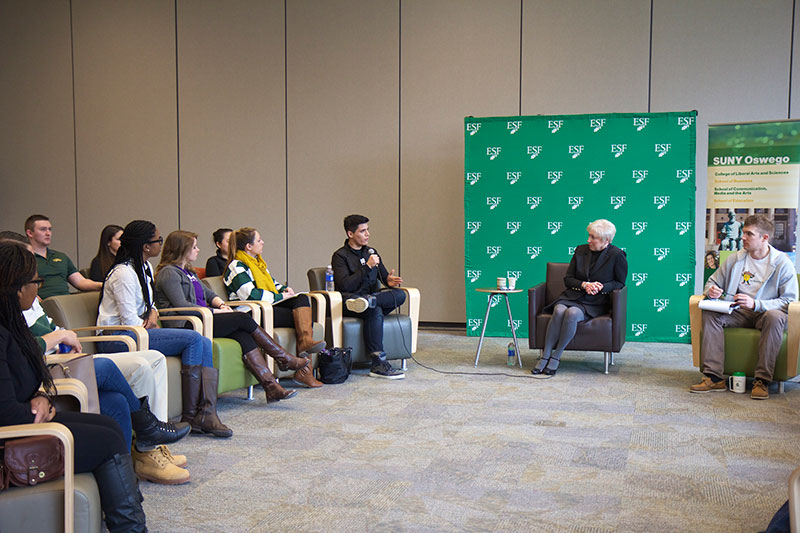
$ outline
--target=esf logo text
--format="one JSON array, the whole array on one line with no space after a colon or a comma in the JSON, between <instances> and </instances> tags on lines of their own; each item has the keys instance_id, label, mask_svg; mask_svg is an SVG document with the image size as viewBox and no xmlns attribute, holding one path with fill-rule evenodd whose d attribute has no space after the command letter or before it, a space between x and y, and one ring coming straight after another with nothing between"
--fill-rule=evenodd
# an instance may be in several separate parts
<instances>
[{"instance_id":1,"label":"esf logo text","mask_svg":"<svg viewBox=\"0 0 800 533\"><path fill-rule=\"evenodd\" d=\"M675 332L679 338L682 338L687 336L690 332L690 325L688 324L676 324L675 327Z\"/></svg>"},{"instance_id":2,"label":"esf logo text","mask_svg":"<svg viewBox=\"0 0 800 533\"><path fill-rule=\"evenodd\" d=\"M478 231L480 230L482 223L481 221L467 221L467 230L468 230L470 234L474 234Z\"/></svg>"},{"instance_id":3,"label":"esf logo text","mask_svg":"<svg viewBox=\"0 0 800 533\"><path fill-rule=\"evenodd\" d=\"M527 146L527 153L530 157L530 159L534 159L540 155L542 150L542 146Z\"/></svg>"},{"instance_id":4,"label":"esf logo text","mask_svg":"<svg viewBox=\"0 0 800 533\"><path fill-rule=\"evenodd\" d=\"M530 257L530 259L534 259L539 256L542 250L542 247L538 246L528 246L527 249L527 253Z\"/></svg>"},{"instance_id":5,"label":"esf logo text","mask_svg":"<svg viewBox=\"0 0 800 533\"><path fill-rule=\"evenodd\" d=\"M679 183L684 183L692 177L693 169L678 169L676 172L676 177L679 181Z\"/></svg>"},{"instance_id":6,"label":"esf logo text","mask_svg":"<svg viewBox=\"0 0 800 533\"><path fill-rule=\"evenodd\" d=\"M516 184L519 179L521 178L522 172L518 171L510 171L508 172L507 173L507 181L512 185Z\"/></svg>"},{"instance_id":7,"label":"esf logo text","mask_svg":"<svg viewBox=\"0 0 800 533\"><path fill-rule=\"evenodd\" d=\"M640 286L645 283L648 277L648 273L644 272L635 272L631 274L632 278L633 283L634 281L635 286Z\"/></svg>"},{"instance_id":8,"label":"esf logo text","mask_svg":"<svg viewBox=\"0 0 800 533\"><path fill-rule=\"evenodd\" d=\"M627 148L627 144L611 144L611 151L614 155L615 159L619 157L625 152Z\"/></svg>"},{"instance_id":9,"label":"esf logo text","mask_svg":"<svg viewBox=\"0 0 800 533\"><path fill-rule=\"evenodd\" d=\"M685 130L689 128L693 123L694 121L694 117L678 117L677 120L678 124L681 128L681 130Z\"/></svg>"},{"instance_id":10,"label":"esf logo text","mask_svg":"<svg viewBox=\"0 0 800 533\"><path fill-rule=\"evenodd\" d=\"M494 210L501 203L502 197L487 197L486 202L490 209L490 210Z\"/></svg>"},{"instance_id":11,"label":"esf logo text","mask_svg":"<svg viewBox=\"0 0 800 533\"><path fill-rule=\"evenodd\" d=\"M516 233L521 227L521 222L519 221L511 221L507 222L507 231L508 229L511 235L512 235Z\"/></svg>"},{"instance_id":12,"label":"esf logo text","mask_svg":"<svg viewBox=\"0 0 800 533\"><path fill-rule=\"evenodd\" d=\"M470 281L470 283L474 283L481 277L482 271L483 270L469 270L468 268L467 273L467 277Z\"/></svg>"},{"instance_id":13,"label":"esf logo text","mask_svg":"<svg viewBox=\"0 0 800 533\"><path fill-rule=\"evenodd\" d=\"M515 134L521 127L522 122L520 121L508 121L507 124L507 129L511 135Z\"/></svg>"},{"instance_id":14,"label":"esf logo text","mask_svg":"<svg viewBox=\"0 0 800 533\"><path fill-rule=\"evenodd\" d=\"M654 205L656 205L659 210L664 208L669 202L670 200L670 196L655 196L654 195L653 200Z\"/></svg>"},{"instance_id":15,"label":"esf logo text","mask_svg":"<svg viewBox=\"0 0 800 533\"><path fill-rule=\"evenodd\" d=\"M468 327L470 327L471 331L475 331L481 327L483 319L478 318L474 318L472 319L468 319Z\"/></svg>"},{"instance_id":16,"label":"esf logo text","mask_svg":"<svg viewBox=\"0 0 800 533\"><path fill-rule=\"evenodd\" d=\"M633 170L632 173L632 178L636 184L640 183L648 177L649 170Z\"/></svg>"},{"instance_id":17,"label":"esf logo text","mask_svg":"<svg viewBox=\"0 0 800 533\"><path fill-rule=\"evenodd\" d=\"M492 308L496 306L500 303L501 299L501 295L497 294L493 294L495 295L492 295L490 301L490 305Z\"/></svg>"},{"instance_id":18,"label":"esf logo text","mask_svg":"<svg viewBox=\"0 0 800 533\"><path fill-rule=\"evenodd\" d=\"M570 145L569 148L569 154L573 157L571 158L575 159L580 156L584 148L584 145Z\"/></svg>"},{"instance_id":19,"label":"esf logo text","mask_svg":"<svg viewBox=\"0 0 800 533\"><path fill-rule=\"evenodd\" d=\"M569 246L568 249L568 255L570 256L574 255L576 248L575 246Z\"/></svg>"},{"instance_id":20,"label":"esf logo text","mask_svg":"<svg viewBox=\"0 0 800 533\"><path fill-rule=\"evenodd\" d=\"M675 223L675 228L679 235L683 235L690 231L692 222L688 221L679 221Z\"/></svg>"},{"instance_id":21,"label":"esf logo text","mask_svg":"<svg viewBox=\"0 0 800 533\"><path fill-rule=\"evenodd\" d=\"M506 277L510 278L514 278L515 280L519 280L522 276L522 271L517 270L511 271L513 270L508 270L506 273Z\"/></svg>"},{"instance_id":22,"label":"esf logo text","mask_svg":"<svg viewBox=\"0 0 800 533\"><path fill-rule=\"evenodd\" d=\"M550 129L553 134L559 131L563 125L564 120L549 120L548 123L548 129Z\"/></svg>"},{"instance_id":23,"label":"esf logo text","mask_svg":"<svg viewBox=\"0 0 800 533\"><path fill-rule=\"evenodd\" d=\"M547 179L551 182L549 183L554 184L558 182L563 176L563 171L548 171L547 174Z\"/></svg>"},{"instance_id":24,"label":"esf logo text","mask_svg":"<svg viewBox=\"0 0 800 533\"><path fill-rule=\"evenodd\" d=\"M481 123L467 123L466 127L469 134L471 136L475 135L480 129L481 127Z\"/></svg>"},{"instance_id":25,"label":"esf logo text","mask_svg":"<svg viewBox=\"0 0 800 533\"><path fill-rule=\"evenodd\" d=\"M569 197L568 198L568 205L570 205L573 210L577 209L582 203L584 198L583 196L571 196Z\"/></svg>"},{"instance_id":26,"label":"esf logo text","mask_svg":"<svg viewBox=\"0 0 800 533\"><path fill-rule=\"evenodd\" d=\"M527 199L527 205L529 205L531 210L532 210L539 206L541 201L542 197L538 196L528 196Z\"/></svg>"},{"instance_id":27,"label":"esf logo text","mask_svg":"<svg viewBox=\"0 0 800 533\"><path fill-rule=\"evenodd\" d=\"M547 228L550 232L551 234L555 234L562 228L563 224L562 222L558 221L554 222L548 222L547 224Z\"/></svg>"},{"instance_id":28,"label":"esf logo text","mask_svg":"<svg viewBox=\"0 0 800 533\"><path fill-rule=\"evenodd\" d=\"M466 181L470 184L468 185L473 185L477 183L481 178L482 174L481 172L468 172L466 175Z\"/></svg>"},{"instance_id":29,"label":"esf logo text","mask_svg":"<svg viewBox=\"0 0 800 533\"><path fill-rule=\"evenodd\" d=\"M633 223L632 221L632 231L633 229L635 235L640 235L646 230L648 223L649 222L643 221L638 222L634 221Z\"/></svg>"},{"instance_id":30,"label":"esf logo text","mask_svg":"<svg viewBox=\"0 0 800 533\"><path fill-rule=\"evenodd\" d=\"M590 119L590 129L591 127L594 133L595 133L600 131L603 127L605 125L606 119L602 118L600 119Z\"/></svg>"},{"instance_id":31,"label":"esf logo text","mask_svg":"<svg viewBox=\"0 0 800 533\"><path fill-rule=\"evenodd\" d=\"M675 281L682 287L686 285L691 282L693 275L690 273L676 273L675 277Z\"/></svg>"},{"instance_id":32,"label":"esf logo text","mask_svg":"<svg viewBox=\"0 0 800 533\"><path fill-rule=\"evenodd\" d=\"M660 261L664 260L669 254L670 252L670 248L666 247L655 247L654 250L654 256L657 257L657 260Z\"/></svg>"},{"instance_id":33,"label":"esf logo text","mask_svg":"<svg viewBox=\"0 0 800 533\"><path fill-rule=\"evenodd\" d=\"M666 309L669 305L670 300L667 298L657 298L653 300L653 306L657 312L661 312Z\"/></svg>"},{"instance_id":34,"label":"esf logo text","mask_svg":"<svg viewBox=\"0 0 800 533\"><path fill-rule=\"evenodd\" d=\"M489 256L490 260L496 258L501 252L502 248L503 247L499 245L497 246L487 246L486 252Z\"/></svg>"},{"instance_id":35,"label":"esf logo text","mask_svg":"<svg viewBox=\"0 0 800 533\"><path fill-rule=\"evenodd\" d=\"M635 337L641 336L642 335L646 332L647 328L647 324L641 323L635 323L631 325L631 330Z\"/></svg>"},{"instance_id":36,"label":"esf logo text","mask_svg":"<svg viewBox=\"0 0 800 533\"><path fill-rule=\"evenodd\" d=\"M521 327L522 321L520 320L513 320L513 326L515 331L519 329ZM512 321L511 320L507 320L507 327L510 329L512 325L511 323Z\"/></svg>"},{"instance_id":37,"label":"esf logo text","mask_svg":"<svg viewBox=\"0 0 800 533\"><path fill-rule=\"evenodd\" d=\"M633 126L636 127L636 131L641 131L647 126L649 122L649 118L641 117L643 118L633 118Z\"/></svg>"},{"instance_id":38,"label":"esf logo text","mask_svg":"<svg viewBox=\"0 0 800 533\"><path fill-rule=\"evenodd\" d=\"M492 160L496 159L500 154L503 147L497 146L494 147L487 147L487 156L489 156L489 159Z\"/></svg>"},{"instance_id":39,"label":"esf logo text","mask_svg":"<svg viewBox=\"0 0 800 533\"><path fill-rule=\"evenodd\" d=\"M658 152L658 157L662 157L668 153L671 147L671 144L667 143L656 143L654 146L654 150L657 154Z\"/></svg>"},{"instance_id":40,"label":"esf logo text","mask_svg":"<svg viewBox=\"0 0 800 533\"><path fill-rule=\"evenodd\" d=\"M615 207L612 208L616 210L620 208L625 204L626 200L626 196L611 196L610 199L610 204Z\"/></svg>"},{"instance_id":41,"label":"esf logo text","mask_svg":"<svg viewBox=\"0 0 800 533\"><path fill-rule=\"evenodd\" d=\"M592 184L596 184L604 178L605 174L606 171L600 170L590 170L589 173L589 178L592 182Z\"/></svg>"}]
</instances>

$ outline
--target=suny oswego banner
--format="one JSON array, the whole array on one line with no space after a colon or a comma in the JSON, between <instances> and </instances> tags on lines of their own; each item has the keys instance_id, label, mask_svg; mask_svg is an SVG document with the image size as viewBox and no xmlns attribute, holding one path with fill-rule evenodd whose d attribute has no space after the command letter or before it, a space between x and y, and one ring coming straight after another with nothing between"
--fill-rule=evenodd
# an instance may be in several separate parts
<instances>
[{"instance_id":1,"label":"suny oswego banner","mask_svg":"<svg viewBox=\"0 0 800 533\"><path fill-rule=\"evenodd\" d=\"M790 255L795 263L798 194L800 181L800 121L775 121L769 122L709 125L708 182L704 271L706 280L728 255L743 248L741 242L743 223L748 215L759 213L767 215L774 220L776 228L770 244Z\"/></svg>"},{"instance_id":2,"label":"suny oswego banner","mask_svg":"<svg viewBox=\"0 0 800 533\"><path fill-rule=\"evenodd\" d=\"M600 217L611 220L618 230L613 243L626 251L629 265L627 327L627 338L644 341L689 342L688 299L694 288L695 241L694 236L696 112L465 118L465 276L467 335L480 335L488 297L474 289L495 286L497 277L517 277L516 288L526 289L544 281L546 262L569 262L576 247L587 242L586 225ZM507 312L501 298L494 298L486 335L507 337L511 335ZM527 291L509 296L518 336L528 336Z\"/></svg>"}]
</instances>

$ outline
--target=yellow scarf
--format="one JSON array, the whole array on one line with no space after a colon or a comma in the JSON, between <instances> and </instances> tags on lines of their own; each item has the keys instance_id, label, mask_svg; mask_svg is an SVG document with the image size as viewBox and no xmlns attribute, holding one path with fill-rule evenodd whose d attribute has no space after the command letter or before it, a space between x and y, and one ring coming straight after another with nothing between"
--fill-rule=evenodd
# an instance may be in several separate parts
<instances>
[{"instance_id":1,"label":"yellow scarf","mask_svg":"<svg viewBox=\"0 0 800 533\"><path fill-rule=\"evenodd\" d=\"M254 280L255 284L258 289L266 290L277 294L278 291L272 277L267 268L267 265L260 254L255 258L242 250L237 250L234 258L245 264L249 269Z\"/></svg>"}]
</instances>

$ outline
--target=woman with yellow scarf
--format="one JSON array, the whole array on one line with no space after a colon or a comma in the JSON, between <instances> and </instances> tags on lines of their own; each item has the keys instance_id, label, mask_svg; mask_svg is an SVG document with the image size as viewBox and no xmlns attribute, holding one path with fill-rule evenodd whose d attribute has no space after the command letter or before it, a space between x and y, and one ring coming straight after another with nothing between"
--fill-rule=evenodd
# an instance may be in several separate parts
<instances>
[{"instance_id":1,"label":"woman with yellow scarf","mask_svg":"<svg viewBox=\"0 0 800 533\"><path fill-rule=\"evenodd\" d=\"M326 347L325 341L314 341L312 334L312 314L309 299L305 294L296 295L292 288L276 282L271 275L262 256L264 243L258 231L253 228L245 227L231 233L229 240L229 262L223 274L223 280L228 290L230 300L257 300L270 302L273 306L273 327L292 327L296 330L298 358L310 353L317 353Z\"/></svg>"}]
</instances>

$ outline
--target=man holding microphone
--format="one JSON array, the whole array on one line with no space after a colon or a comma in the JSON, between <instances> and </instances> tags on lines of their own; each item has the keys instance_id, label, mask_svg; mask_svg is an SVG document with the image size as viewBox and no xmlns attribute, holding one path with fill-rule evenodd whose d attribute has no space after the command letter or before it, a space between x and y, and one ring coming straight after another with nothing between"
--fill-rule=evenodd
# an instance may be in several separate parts
<instances>
[{"instance_id":1,"label":"man holding microphone","mask_svg":"<svg viewBox=\"0 0 800 533\"><path fill-rule=\"evenodd\" d=\"M702 310L703 326L702 350L703 358L701 370L704 376L701 382L690 387L691 393L703 393L727 390L723 373L724 365L724 328L729 327L755 328L760 330L759 357L751 395L753 399L769 399L768 388L773 376L776 361L787 323L789 302L797 300L798 286L794 265L787 255L769 244L769 240L774 233L774 223L764 215L751 215L745 219L742 234L742 250L730 255L705 284L705 293L708 298L723 298L738 304L739 308L728 314Z\"/></svg>"},{"instance_id":2,"label":"man holding microphone","mask_svg":"<svg viewBox=\"0 0 800 533\"><path fill-rule=\"evenodd\" d=\"M382 263L379 254L368 245L369 236L368 217L354 214L344 218L344 226L347 236L343 246L333 253L331 264L333 268L335 289L343 294L345 302L344 316L357 317L364 321L363 335L367 351L372 359L369 376L387 379L403 379L406 375L400 370L396 369L387 361L383 346L383 328L384 316L405 302L405 293L397 288L403 283L401 277L394 274L394 270L388 271ZM380 290L379 282L386 286L389 290Z\"/></svg>"}]
</instances>

